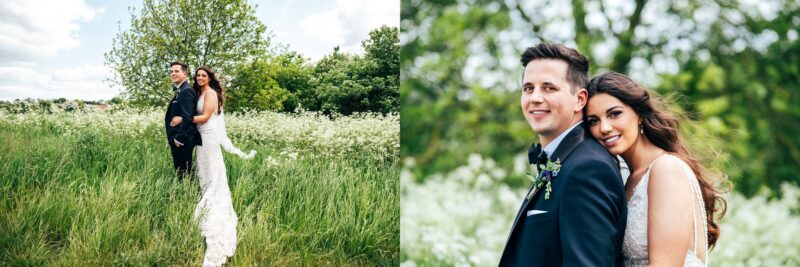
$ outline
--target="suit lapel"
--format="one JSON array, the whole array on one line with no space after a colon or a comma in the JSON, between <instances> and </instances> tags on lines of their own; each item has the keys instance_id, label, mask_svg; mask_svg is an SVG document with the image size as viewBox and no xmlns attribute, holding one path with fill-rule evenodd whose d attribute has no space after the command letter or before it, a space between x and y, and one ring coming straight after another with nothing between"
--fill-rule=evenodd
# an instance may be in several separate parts
<instances>
[{"instance_id":1,"label":"suit lapel","mask_svg":"<svg viewBox=\"0 0 800 267\"><path fill-rule=\"evenodd\" d=\"M586 139L586 133L582 125L578 125L569 132L558 146L550 159L554 161L557 159L563 163L575 148ZM536 200L541 188L537 188L532 184L526 195L526 198L523 203L516 216L506 243L508 247L508 242L513 234L517 224L522 215L529 205L530 206ZM532 145L528 150L529 165L536 161L535 160L541 148L538 149ZM530 198L527 198L528 194L532 194Z\"/></svg>"}]
</instances>

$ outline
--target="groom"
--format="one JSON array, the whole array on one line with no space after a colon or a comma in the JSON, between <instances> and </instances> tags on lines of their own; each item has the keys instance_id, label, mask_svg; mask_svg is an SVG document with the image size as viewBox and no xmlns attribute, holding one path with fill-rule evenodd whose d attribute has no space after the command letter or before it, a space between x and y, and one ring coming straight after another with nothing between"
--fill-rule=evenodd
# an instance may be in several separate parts
<instances>
[{"instance_id":1,"label":"groom","mask_svg":"<svg viewBox=\"0 0 800 267\"><path fill-rule=\"evenodd\" d=\"M587 102L588 60L577 51L559 44L541 44L529 48L520 56L523 67L521 105L523 114L531 128L538 134L541 144L535 144L528 151L529 162L541 167L532 171L534 182L517 214L500 261L500 266L617 266L622 264L621 249L627 216L623 184L616 161L590 134L582 124L582 110Z\"/></svg>"},{"instance_id":2,"label":"groom","mask_svg":"<svg viewBox=\"0 0 800 267\"><path fill-rule=\"evenodd\" d=\"M188 84L188 65L178 61L170 63L170 78L174 84L172 88L174 95L169 104L167 110L165 117L165 125L167 138L171 151L174 167L178 174L179 182L190 172L192 165L192 155L195 145L202 145L202 141L194 123L192 123L192 119L196 114L197 94L193 88ZM170 120L176 116L182 117L182 122L174 127L170 126Z\"/></svg>"}]
</instances>

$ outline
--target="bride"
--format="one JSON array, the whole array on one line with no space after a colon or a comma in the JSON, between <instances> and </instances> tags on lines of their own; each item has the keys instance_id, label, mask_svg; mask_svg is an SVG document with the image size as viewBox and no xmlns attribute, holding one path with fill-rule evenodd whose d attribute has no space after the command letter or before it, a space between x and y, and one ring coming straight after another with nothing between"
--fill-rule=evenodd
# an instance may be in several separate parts
<instances>
[{"instance_id":1,"label":"bride","mask_svg":"<svg viewBox=\"0 0 800 267\"><path fill-rule=\"evenodd\" d=\"M706 266L708 261L708 250L714 246L720 235L720 229L714 217L715 212L720 211L720 216L724 215L726 203L722 195L723 191L714 184L699 162L691 154L679 136L677 119L664 108L657 100L650 97L648 91L624 75L614 72L607 72L591 79L588 86L589 99L585 112L585 121L593 136L613 155L621 155L631 171L625 187L628 210L627 224L622 249L625 266Z\"/></svg>"},{"instance_id":2,"label":"bride","mask_svg":"<svg viewBox=\"0 0 800 267\"><path fill-rule=\"evenodd\" d=\"M205 238L207 246L202 266L221 266L233 255L236 248L236 231L237 217L232 205L231 193L228 184L225 167L220 146L227 151L248 159L253 157L256 152L251 150L249 154L245 154L240 150L233 146L226 133L222 108L224 101L223 89L214 72L207 66L197 68L194 79L194 89L200 94L196 108L199 115L193 117L193 122L197 124L197 128L203 141L203 146L196 146L197 166L197 173L202 192L202 196L194 212L194 217L199 220L200 229ZM175 117L172 121L173 125L180 123L182 117Z\"/></svg>"}]
</instances>

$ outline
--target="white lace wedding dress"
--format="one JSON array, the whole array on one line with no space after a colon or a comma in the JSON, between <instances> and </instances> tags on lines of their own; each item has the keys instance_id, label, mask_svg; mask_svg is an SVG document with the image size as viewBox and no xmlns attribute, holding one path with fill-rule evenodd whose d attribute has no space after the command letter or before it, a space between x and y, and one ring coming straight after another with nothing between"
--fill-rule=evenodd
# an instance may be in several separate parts
<instances>
[{"instance_id":1,"label":"white lace wedding dress","mask_svg":"<svg viewBox=\"0 0 800 267\"><path fill-rule=\"evenodd\" d=\"M196 146L197 172L202 193L202 196L194 212L194 217L198 220L202 234L205 238L207 246L202 266L220 266L226 262L228 257L232 256L236 248L236 233L237 217L232 205L232 201L222 154L221 146L230 152L238 155L243 158L253 158L255 151L245 154L233 146L225 131L224 115L218 115L216 110L209 120L202 124L197 124L197 128L200 133L203 146ZM197 104L198 114L203 112L203 96L201 95Z\"/></svg>"},{"instance_id":2,"label":"white lace wedding dress","mask_svg":"<svg viewBox=\"0 0 800 267\"><path fill-rule=\"evenodd\" d=\"M649 262L648 255L648 240L647 235L648 213L648 184L649 176L653 163L651 163L639 183L634 189L633 194L627 204L628 210L627 225L624 237L622 252L625 266L647 266ZM694 174L686 163L681 160L682 170L689 177L688 182L691 186L693 195L693 202L698 204L693 206L692 218L693 224L693 235L692 248L686 254L683 266L707 266L697 255L698 231L701 230L698 226L696 218L697 210L699 209L700 220L703 222L702 228L702 238L707 239L707 235L706 215L702 197L701 197L699 185ZM666 156L675 157L671 155L661 155L652 162ZM705 250L705 258L707 263L708 258L707 250Z\"/></svg>"}]
</instances>

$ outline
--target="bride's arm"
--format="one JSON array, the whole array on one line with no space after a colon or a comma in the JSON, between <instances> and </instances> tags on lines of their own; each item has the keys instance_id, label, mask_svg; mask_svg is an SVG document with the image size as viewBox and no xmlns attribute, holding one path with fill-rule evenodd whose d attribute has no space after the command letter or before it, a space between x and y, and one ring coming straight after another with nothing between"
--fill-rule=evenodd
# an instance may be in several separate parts
<instances>
[{"instance_id":1,"label":"bride's arm","mask_svg":"<svg viewBox=\"0 0 800 267\"><path fill-rule=\"evenodd\" d=\"M215 110L218 102L216 92L212 90L208 90L208 92L204 95L204 99L203 112L201 115L194 116L192 121L195 123L203 123L207 122Z\"/></svg>"},{"instance_id":2,"label":"bride's arm","mask_svg":"<svg viewBox=\"0 0 800 267\"><path fill-rule=\"evenodd\" d=\"M693 235L692 214L693 197L688 178L683 171L683 167L679 159L672 157L665 157L656 161L651 170L648 187L648 244L649 266L683 266L686 256L691 247ZM698 227L702 227L701 223Z\"/></svg>"}]
</instances>

